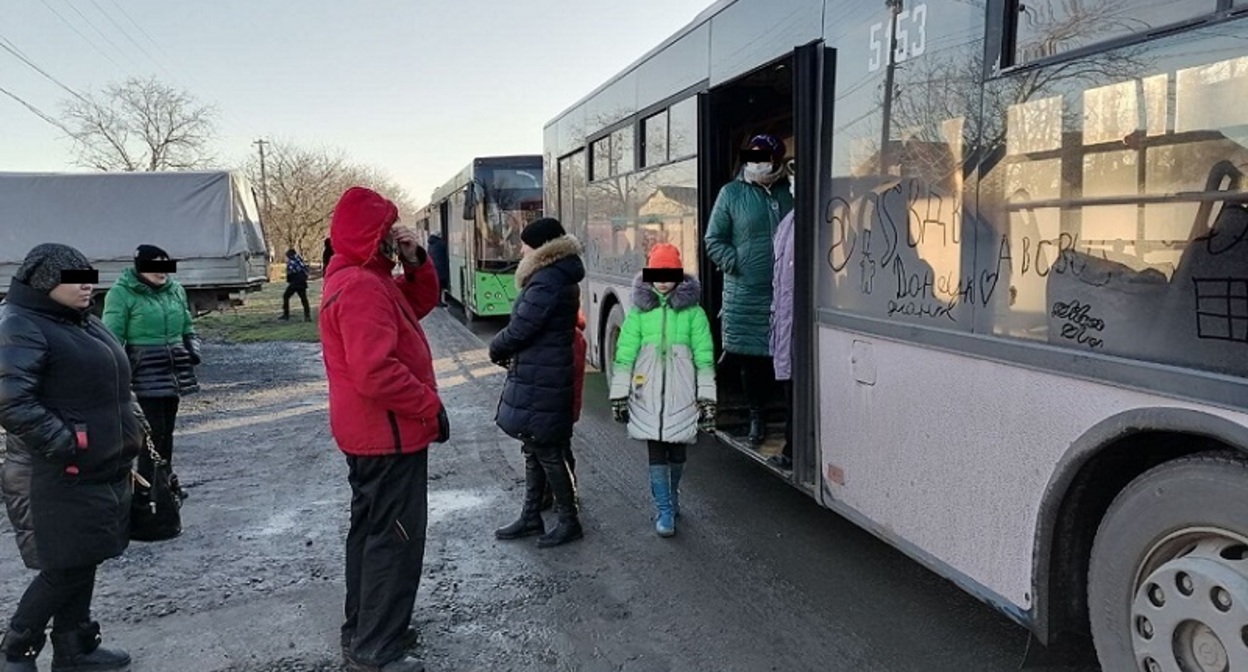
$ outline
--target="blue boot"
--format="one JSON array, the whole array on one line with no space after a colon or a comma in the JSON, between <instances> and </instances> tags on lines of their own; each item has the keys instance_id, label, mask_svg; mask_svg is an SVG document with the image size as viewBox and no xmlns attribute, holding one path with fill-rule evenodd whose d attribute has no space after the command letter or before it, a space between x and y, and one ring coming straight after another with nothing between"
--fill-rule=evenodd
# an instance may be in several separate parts
<instances>
[{"instance_id":1,"label":"blue boot","mask_svg":"<svg viewBox=\"0 0 1248 672\"><path fill-rule=\"evenodd\" d=\"M684 472L685 463L670 463L670 486L673 515L678 518L681 514L679 485Z\"/></svg>"},{"instance_id":2,"label":"blue boot","mask_svg":"<svg viewBox=\"0 0 1248 672\"><path fill-rule=\"evenodd\" d=\"M657 534L662 537L670 537L675 534L674 519L672 504L672 494L670 478L670 465L650 465L650 482L658 513L655 528Z\"/></svg>"}]
</instances>

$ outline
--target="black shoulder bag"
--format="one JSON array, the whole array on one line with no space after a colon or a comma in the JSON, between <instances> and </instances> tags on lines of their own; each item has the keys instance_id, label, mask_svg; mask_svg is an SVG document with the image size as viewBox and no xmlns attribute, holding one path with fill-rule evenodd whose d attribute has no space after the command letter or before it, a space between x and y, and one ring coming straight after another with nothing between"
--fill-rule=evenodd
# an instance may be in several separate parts
<instances>
[{"instance_id":1,"label":"black shoulder bag","mask_svg":"<svg viewBox=\"0 0 1248 672\"><path fill-rule=\"evenodd\" d=\"M181 534L181 499L171 488L170 481L172 473L170 463L162 458L156 450L150 436L144 437L148 460L139 459L140 470L133 472L134 488L131 507L129 539L140 541L158 541L171 539ZM150 475L140 473L144 461L149 461L151 465Z\"/></svg>"}]
</instances>

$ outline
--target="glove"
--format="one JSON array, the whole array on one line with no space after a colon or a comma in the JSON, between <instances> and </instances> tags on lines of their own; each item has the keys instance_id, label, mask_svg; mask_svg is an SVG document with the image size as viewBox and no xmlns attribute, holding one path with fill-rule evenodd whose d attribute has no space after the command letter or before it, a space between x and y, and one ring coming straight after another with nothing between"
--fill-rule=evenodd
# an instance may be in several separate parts
<instances>
[{"instance_id":1,"label":"glove","mask_svg":"<svg viewBox=\"0 0 1248 672\"><path fill-rule=\"evenodd\" d=\"M444 406L441 406L437 415L438 429L438 435L435 442L440 443L445 443L450 438L450 425L448 416Z\"/></svg>"},{"instance_id":2,"label":"glove","mask_svg":"<svg viewBox=\"0 0 1248 672\"><path fill-rule=\"evenodd\" d=\"M626 425L629 421L628 399L613 399L611 402L613 418L616 422Z\"/></svg>"},{"instance_id":3,"label":"glove","mask_svg":"<svg viewBox=\"0 0 1248 672\"><path fill-rule=\"evenodd\" d=\"M491 350L489 356L492 363L503 368L510 368L510 357L504 355Z\"/></svg>"},{"instance_id":4,"label":"glove","mask_svg":"<svg viewBox=\"0 0 1248 672\"><path fill-rule=\"evenodd\" d=\"M202 360L201 356L200 341L199 337L195 334L188 334L183 337L183 343L189 355L192 366L196 366L200 365Z\"/></svg>"},{"instance_id":5,"label":"glove","mask_svg":"<svg viewBox=\"0 0 1248 672\"><path fill-rule=\"evenodd\" d=\"M715 402L709 400L701 399L697 401L699 409L699 416L698 425L700 430L706 432L713 432L716 428L716 406Z\"/></svg>"}]
</instances>

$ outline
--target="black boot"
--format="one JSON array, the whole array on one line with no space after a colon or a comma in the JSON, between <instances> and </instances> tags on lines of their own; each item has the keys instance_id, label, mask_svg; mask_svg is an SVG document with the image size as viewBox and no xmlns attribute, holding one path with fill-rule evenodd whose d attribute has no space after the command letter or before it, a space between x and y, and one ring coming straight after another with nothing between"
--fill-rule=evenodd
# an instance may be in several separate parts
<instances>
[{"instance_id":1,"label":"black boot","mask_svg":"<svg viewBox=\"0 0 1248 672\"><path fill-rule=\"evenodd\" d=\"M511 524L495 530L495 537L500 540L511 540L545 532L545 527L541 512L541 503L543 492L546 488L547 479L541 464L527 445L524 449L525 461L525 498L519 518Z\"/></svg>"},{"instance_id":2,"label":"black boot","mask_svg":"<svg viewBox=\"0 0 1248 672\"><path fill-rule=\"evenodd\" d=\"M54 631L51 636L54 656L51 667L53 672L100 672L127 669L131 661L130 655L123 651L100 648L101 641L99 624L92 621L81 624L71 631L59 633Z\"/></svg>"},{"instance_id":3,"label":"black boot","mask_svg":"<svg viewBox=\"0 0 1248 672\"><path fill-rule=\"evenodd\" d=\"M415 648L420 642L420 638L419 631L413 626L406 630L401 641L404 650L409 650ZM350 656L351 638L348 634L344 633L340 636L340 641L343 664L347 665L351 664Z\"/></svg>"},{"instance_id":4,"label":"black boot","mask_svg":"<svg viewBox=\"0 0 1248 672\"><path fill-rule=\"evenodd\" d=\"M545 473L555 501L555 509L558 515L558 524L556 528L542 535L537 542L538 548L548 548L568 543L583 538L583 530L579 521L575 490L571 473L561 446L539 446L537 457Z\"/></svg>"},{"instance_id":5,"label":"black boot","mask_svg":"<svg viewBox=\"0 0 1248 672\"><path fill-rule=\"evenodd\" d=\"M580 505L579 492L575 470L576 462L575 458L569 446L565 451L565 459L567 462L572 479L572 483L578 506ZM552 509L554 505L554 498L548 482L543 492L540 510L544 512Z\"/></svg>"},{"instance_id":6,"label":"black boot","mask_svg":"<svg viewBox=\"0 0 1248 672\"><path fill-rule=\"evenodd\" d=\"M751 408L749 412L749 431L748 438L751 444L755 447L761 446L765 439L766 430L763 411L760 409Z\"/></svg>"},{"instance_id":7,"label":"black boot","mask_svg":"<svg viewBox=\"0 0 1248 672\"><path fill-rule=\"evenodd\" d=\"M36 660L47 639L42 632L35 633L30 630L17 631L10 629L5 635L0 645L4 655L3 672L37 672Z\"/></svg>"}]
</instances>

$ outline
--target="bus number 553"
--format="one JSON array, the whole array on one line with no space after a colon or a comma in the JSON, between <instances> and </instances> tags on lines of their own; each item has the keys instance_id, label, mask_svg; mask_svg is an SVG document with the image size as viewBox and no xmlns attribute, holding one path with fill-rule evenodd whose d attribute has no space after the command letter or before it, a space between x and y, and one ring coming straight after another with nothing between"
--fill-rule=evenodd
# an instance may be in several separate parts
<instances>
[{"instance_id":1,"label":"bus number 553","mask_svg":"<svg viewBox=\"0 0 1248 672\"><path fill-rule=\"evenodd\" d=\"M890 38L884 22L873 24L870 29L870 45L872 52L868 68L869 72L874 72L884 65L903 62L922 55L926 49L926 30L927 4L917 4L913 9L900 11L895 15L896 27L896 46L887 51L892 60L885 62L884 43Z\"/></svg>"}]
</instances>

